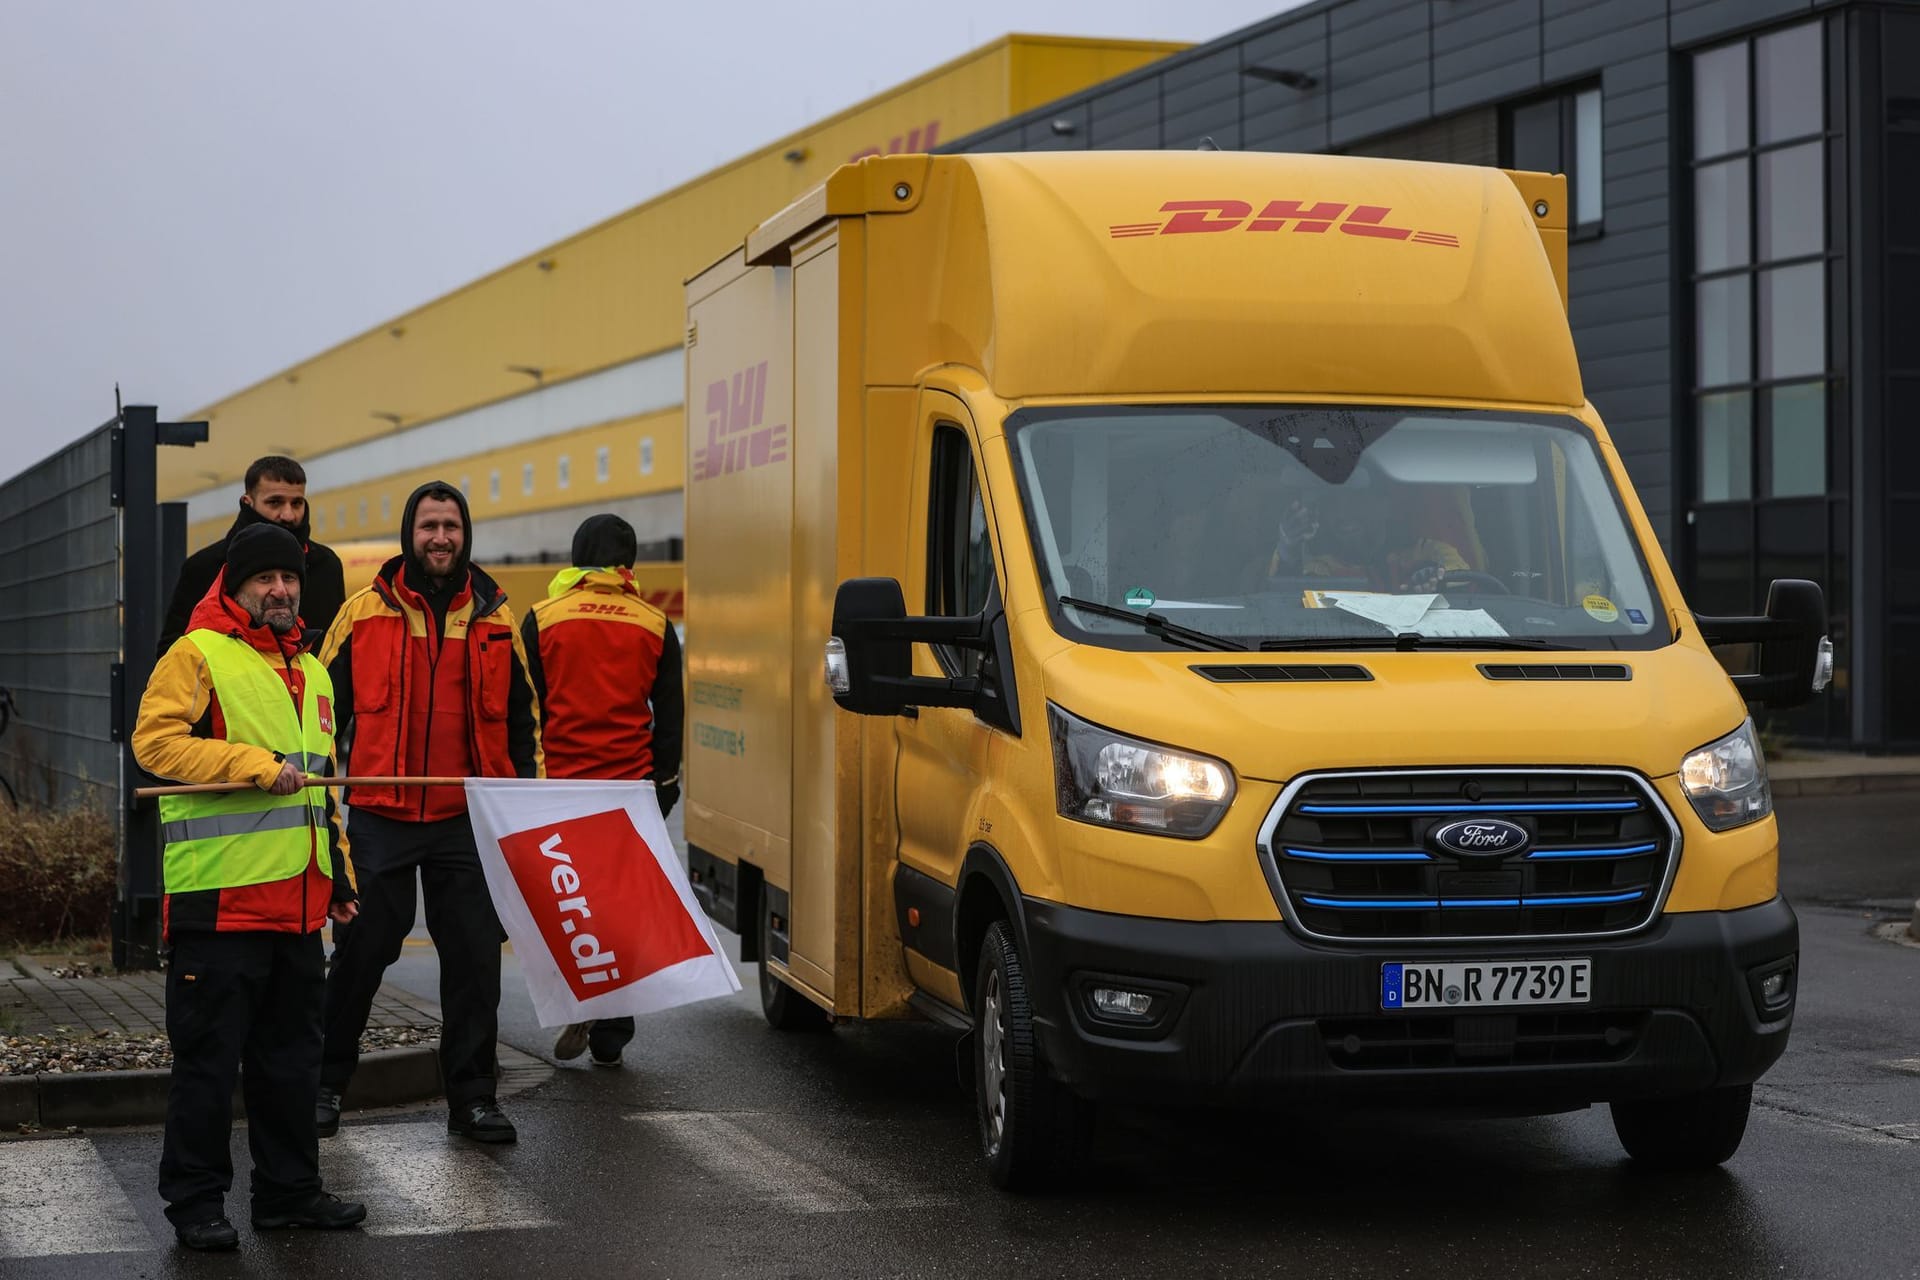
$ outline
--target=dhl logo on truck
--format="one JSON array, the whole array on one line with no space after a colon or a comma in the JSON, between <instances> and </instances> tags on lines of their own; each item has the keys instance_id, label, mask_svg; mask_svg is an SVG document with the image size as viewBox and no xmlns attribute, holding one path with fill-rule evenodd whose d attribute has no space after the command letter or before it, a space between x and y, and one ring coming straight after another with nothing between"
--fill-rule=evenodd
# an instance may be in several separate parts
<instances>
[{"instance_id":1,"label":"dhl logo on truck","mask_svg":"<svg viewBox=\"0 0 1920 1280\"><path fill-rule=\"evenodd\" d=\"M1271 200L1255 216L1253 203L1237 200L1172 200L1162 205L1160 211L1173 217L1158 221L1110 225L1111 238L1235 231L1242 228L1249 232L1275 232L1288 229L1297 233L1325 233L1337 227L1341 234L1458 248L1458 236L1386 224L1392 207L1324 201L1309 204L1296 200Z\"/></svg>"},{"instance_id":2,"label":"dhl logo on truck","mask_svg":"<svg viewBox=\"0 0 1920 1280\"><path fill-rule=\"evenodd\" d=\"M696 482L787 460L788 424L763 426L769 363L763 362L708 384L706 399L707 443L695 450L692 478Z\"/></svg>"}]
</instances>

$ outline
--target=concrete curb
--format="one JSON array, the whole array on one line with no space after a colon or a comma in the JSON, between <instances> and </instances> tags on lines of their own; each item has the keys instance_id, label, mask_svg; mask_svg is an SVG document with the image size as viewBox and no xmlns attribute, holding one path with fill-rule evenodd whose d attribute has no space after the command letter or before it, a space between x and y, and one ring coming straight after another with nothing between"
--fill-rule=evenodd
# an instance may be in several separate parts
<instances>
[{"instance_id":1,"label":"concrete curb","mask_svg":"<svg viewBox=\"0 0 1920 1280\"><path fill-rule=\"evenodd\" d=\"M1770 780L1771 791L1776 798L1787 797L1855 794L1920 790L1920 773L1875 773L1832 776L1774 777Z\"/></svg>"},{"instance_id":2,"label":"concrete curb","mask_svg":"<svg viewBox=\"0 0 1920 1280\"><path fill-rule=\"evenodd\" d=\"M164 1121L171 1071L165 1070L60 1073L0 1078L0 1126L14 1128L23 1125L51 1128L81 1127L88 1128L152 1124ZM355 1109L390 1106L432 1099L443 1092L436 1047L419 1045L362 1054L353 1082L351 1103ZM234 1098L234 1117L244 1118L244 1101L237 1087Z\"/></svg>"}]
</instances>

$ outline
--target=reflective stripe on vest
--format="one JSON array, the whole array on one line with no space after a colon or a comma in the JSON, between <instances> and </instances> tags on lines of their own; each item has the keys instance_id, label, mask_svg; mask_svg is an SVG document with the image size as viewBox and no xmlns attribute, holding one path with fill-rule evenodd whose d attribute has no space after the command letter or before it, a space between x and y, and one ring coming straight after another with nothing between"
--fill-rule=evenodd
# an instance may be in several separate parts
<instances>
[{"instance_id":1,"label":"reflective stripe on vest","mask_svg":"<svg viewBox=\"0 0 1920 1280\"><path fill-rule=\"evenodd\" d=\"M321 788L307 788L291 796L276 796L254 787L237 793L166 796L161 798L165 889L169 894L263 884L299 875L316 855L321 872L332 876L330 845L324 832L326 795ZM323 726L317 700L333 698L331 683L323 667L307 653L296 658L304 683L302 706L297 716L287 683L266 657L244 639L199 629L188 636L205 657L211 682L220 704L227 740L258 745L279 753L303 772L324 773L332 750L332 736Z\"/></svg>"}]
</instances>

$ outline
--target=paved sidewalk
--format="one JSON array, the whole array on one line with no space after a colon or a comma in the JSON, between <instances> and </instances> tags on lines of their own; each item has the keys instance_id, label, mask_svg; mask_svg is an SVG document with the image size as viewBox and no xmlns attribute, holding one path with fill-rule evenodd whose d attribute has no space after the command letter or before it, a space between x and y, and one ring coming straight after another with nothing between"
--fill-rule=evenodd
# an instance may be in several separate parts
<instances>
[{"instance_id":1,"label":"paved sidewalk","mask_svg":"<svg viewBox=\"0 0 1920 1280\"><path fill-rule=\"evenodd\" d=\"M1920 789L1920 756L1872 756L1848 753L1795 750L1767 763L1773 794L1778 797L1842 794Z\"/></svg>"},{"instance_id":2,"label":"paved sidewalk","mask_svg":"<svg viewBox=\"0 0 1920 1280\"><path fill-rule=\"evenodd\" d=\"M31 956L0 957L0 1035L49 1035L62 1028L71 1033L165 1033L165 974L153 971L113 972L110 968L98 976L60 977ZM439 1007L395 987L382 986L368 1024L372 1028L437 1026L441 1020Z\"/></svg>"}]
</instances>

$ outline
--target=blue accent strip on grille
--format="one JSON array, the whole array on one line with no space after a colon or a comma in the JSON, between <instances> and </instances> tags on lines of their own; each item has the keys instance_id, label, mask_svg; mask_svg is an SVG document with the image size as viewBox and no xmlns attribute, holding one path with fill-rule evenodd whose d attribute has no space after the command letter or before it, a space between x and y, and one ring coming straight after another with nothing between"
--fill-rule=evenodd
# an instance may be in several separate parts
<instances>
[{"instance_id":1,"label":"blue accent strip on grille","mask_svg":"<svg viewBox=\"0 0 1920 1280\"><path fill-rule=\"evenodd\" d=\"M1638 900L1645 896L1645 891L1638 890L1618 894L1553 896L1518 898L1479 898L1442 900L1432 899L1373 899L1331 898L1305 894L1299 895L1303 903L1315 907L1350 910L1395 909L1469 909L1603 905L1615 905Z\"/></svg>"},{"instance_id":2,"label":"blue accent strip on grille","mask_svg":"<svg viewBox=\"0 0 1920 1280\"><path fill-rule=\"evenodd\" d=\"M1640 900L1647 895L1643 889L1617 894L1531 897L1524 900L1524 906L1531 907L1577 906L1584 905L1613 905Z\"/></svg>"},{"instance_id":3,"label":"blue accent strip on grille","mask_svg":"<svg viewBox=\"0 0 1920 1280\"><path fill-rule=\"evenodd\" d=\"M1440 905L1437 899L1400 899L1352 900L1323 898L1310 895L1301 895L1301 900L1309 906L1348 909L1437 909Z\"/></svg>"},{"instance_id":4,"label":"blue accent strip on grille","mask_svg":"<svg viewBox=\"0 0 1920 1280\"><path fill-rule=\"evenodd\" d=\"M1657 851L1660 846L1656 843L1651 842L1638 845L1611 849L1537 850L1527 855L1531 859L1581 859L1636 856Z\"/></svg>"},{"instance_id":5,"label":"blue accent strip on grille","mask_svg":"<svg viewBox=\"0 0 1920 1280\"><path fill-rule=\"evenodd\" d=\"M1640 801L1622 801L1570 802L1557 803L1356 805L1302 804L1296 810L1302 814L1326 815L1429 814L1468 813L1495 816L1505 813L1529 812L1624 812L1637 810L1643 807Z\"/></svg>"},{"instance_id":6,"label":"blue accent strip on grille","mask_svg":"<svg viewBox=\"0 0 1920 1280\"><path fill-rule=\"evenodd\" d=\"M1407 852L1392 851L1340 852L1307 850L1288 847L1283 850L1287 856L1300 859L1333 862L1426 862L1432 860L1430 855L1419 851Z\"/></svg>"}]
</instances>

